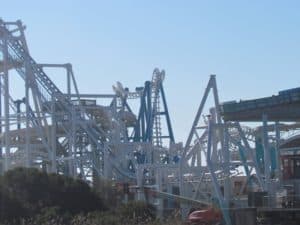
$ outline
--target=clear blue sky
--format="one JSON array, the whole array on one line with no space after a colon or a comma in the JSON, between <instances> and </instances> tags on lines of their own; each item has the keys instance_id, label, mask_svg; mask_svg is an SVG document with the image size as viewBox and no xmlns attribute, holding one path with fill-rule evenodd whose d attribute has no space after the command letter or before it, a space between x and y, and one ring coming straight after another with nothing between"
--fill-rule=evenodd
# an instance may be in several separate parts
<instances>
[{"instance_id":1,"label":"clear blue sky","mask_svg":"<svg viewBox=\"0 0 300 225\"><path fill-rule=\"evenodd\" d=\"M0 2L0 17L7 21L21 19L27 26L26 34L31 54L38 62L57 63L72 62L80 91L84 93L112 93L111 85L118 81L131 88L142 85L144 81L150 79L154 67L164 68L167 74L165 87L176 138L185 141L210 74L217 74L217 78L221 101L251 98L276 94L279 90L300 86L300 1L257 0L253 1L231 0L207 1L160 1L123 0L115 1L62 0L40 1L29 0L23 1L8 0Z\"/></svg>"}]
</instances>

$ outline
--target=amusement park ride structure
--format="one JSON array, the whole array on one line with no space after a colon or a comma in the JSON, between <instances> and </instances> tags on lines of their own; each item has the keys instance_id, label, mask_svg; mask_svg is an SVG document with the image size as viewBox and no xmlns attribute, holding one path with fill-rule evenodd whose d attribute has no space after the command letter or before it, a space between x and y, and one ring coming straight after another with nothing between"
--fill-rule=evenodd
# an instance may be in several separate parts
<instances>
[{"instance_id":1,"label":"amusement park ride structure","mask_svg":"<svg viewBox=\"0 0 300 225\"><path fill-rule=\"evenodd\" d=\"M175 142L163 84L165 74L164 70L155 69L151 81L146 81L144 87L138 87L133 93L119 83L113 87L114 94L81 94L78 89L71 64L39 64L31 56L28 49L24 32L25 28L21 21L7 22L0 20L0 116L1 120L0 139L0 163L2 172L17 167L35 167L48 172L57 173L80 178L95 185L100 177L118 182L128 183L134 190L136 199L150 201L157 205L158 211L174 207L176 198L183 213L187 213L191 206L217 204L221 210L226 224L231 225L230 208L245 208L249 206L247 193L254 192L266 193L268 206L276 206L277 196L287 183L283 178L281 160L283 155L281 146L285 146L285 152L292 152L287 156L298 155L299 145L289 146L298 138L299 120L300 91L296 89L280 92L277 96L261 99L238 102L229 102L220 104L215 75L211 75L189 134L185 144ZM67 91L63 93L44 71L45 67L66 69ZM10 82L11 75L21 77L23 84L17 88L23 95L20 100L14 97L15 87ZM208 117L204 112L210 93L215 103L210 109ZM139 104L138 112L134 112L130 106L130 100ZM300 184L295 178L292 183L298 190L294 190L295 194L300 193ZM262 122L260 127L250 127L251 122ZM98 104L103 99L111 101L107 106ZM148 189L156 195L150 197ZM289 166L289 161L285 162L284 166Z\"/></svg>"}]
</instances>

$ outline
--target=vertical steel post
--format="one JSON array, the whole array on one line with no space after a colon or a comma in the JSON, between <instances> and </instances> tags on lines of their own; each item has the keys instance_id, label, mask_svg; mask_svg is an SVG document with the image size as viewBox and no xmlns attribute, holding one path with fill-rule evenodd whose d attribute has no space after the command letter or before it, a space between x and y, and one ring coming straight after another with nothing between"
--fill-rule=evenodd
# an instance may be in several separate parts
<instances>
[{"instance_id":1,"label":"vertical steel post","mask_svg":"<svg viewBox=\"0 0 300 225\"><path fill-rule=\"evenodd\" d=\"M51 108L51 113L52 111L51 120L52 120L51 125L52 123L51 130L51 144L52 148L51 165L51 172L53 173L57 173L57 169L56 156L57 147L56 126L56 113L55 100L53 96L52 95Z\"/></svg>"},{"instance_id":2,"label":"vertical steel post","mask_svg":"<svg viewBox=\"0 0 300 225\"><path fill-rule=\"evenodd\" d=\"M4 79L4 106L5 126L5 157L4 170L6 171L9 169L10 165L10 137L9 133L10 129L9 120L9 80L8 61L8 45L6 37L5 37L3 43L4 41L3 50L3 59Z\"/></svg>"},{"instance_id":3,"label":"vertical steel post","mask_svg":"<svg viewBox=\"0 0 300 225\"><path fill-rule=\"evenodd\" d=\"M266 114L263 114L263 119L262 117L263 123L263 137L264 155L264 168L265 182L265 186L267 191L270 192L270 164L271 166L270 157L269 141L268 134L268 118Z\"/></svg>"},{"instance_id":4,"label":"vertical steel post","mask_svg":"<svg viewBox=\"0 0 300 225\"><path fill-rule=\"evenodd\" d=\"M219 162L218 159L218 141L219 141L217 137L217 133L220 135L220 139L224 138L222 136L222 131L218 129L220 128L218 126L214 126L217 128L212 131L215 138L213 138L212 143L212 154L211 158L213 163L217 164ZM217 121L216 108L211 108L210 111L210 118L211 122L215 125L215 124L220 125L222 124L220 123L217 124ZM222 147L223 149L223 145L222 143ZM218 131L219 131L220 131L219 134ZM223 143L223 141L220 142Z\"/></svg>"},{"instance_id":5,"label":"vertical steel post","mask_svg":"<svg viewBox=\"0 0 300 225\"><path fill-rule=\"evenodd\" d=\"M280 155L280 140L281 136L280 134L280 130L279 126L280 126L278 121L275 122L275 127L276 143L276 156L277 176L279 179L280 182L282 179L281 162Z\"/></svg>"},{"instance_id":6,"label":"vertical steel post","mask_svg":"<svg viewBox=\"0 0 300 225\"><path fill-rule=\"evenodd\" d=\"M67 69L67 89L68 99L71 100L71 75L70 70L67 66L66 71Z\"/></svg>"},{"instance_id":7,"label":"vertical steel post","mask_svg":"<svg viewBox=\"0 0 300 225\"><path fill-rule=\"evenodd\" d=\"M156 173L156 179L157 189L160 193L162 190L162 170L159 168L157 168ZM159 215L157 215L160 220L163 216L163 202L161 197L158 197L157 202L158 200L157 209L158 213L157 214Z\"/></svg>"},{"instance_id":8,"label":"vertical steel post","mask_svg":"<svg viewBox=\"0 0 300 225\"><path fill-rule=\"evenodd\" d=\"M224 159L225 175L224 191L224 195L225 201L229 203L231 199L231 190L230 171L230 159L229 142L228 124L224 123L223 131L224 133L224 138L223 155Z\"/></svg>"},{"instance_id":9,"label":"vertical steel post","mask_svg":"<svg viewBox=\"0 0 300 225\"><path fill-rule=\"evenodd\" d=\"M136 175L137 181L137 187L138 185L137 194L137 200L140 201L144 200L143 195L142 186L143 188L143 173L144 169L143 165L137 165Z\"/></svg>"},{"instance_id":10,"label":"vertical steel post","mask_svg":"<svg viewBox=\"0 0 300 225\"><path fill-rule=\"evenodd\" d=\"M0 87L0 118L2 118L2 90ZM0 156L1 160L3 156L3 147L2 149L3 145L4 144L1 144L0 149ZM3 73L0 73L0 86L2 86L2 77L4 76ZM2 136L2 119L0 122L0 133ZM0 169L1 169L1 174L3 171L3 165Z\"/></svg>"},{"instance_id":11,"label":"vertical steel post","mask_svg":"<svg viewBox=\"0 0 300 225\"><path fill-rule=\"evenodd\" d=\"M30 166L30 160L31 162L30 155L30 139L29 135L30 131L29 132L30 124L30 109L29 94L29 90L31 83L32 76L31 75L31 70L29 64L29 60L26 56L25 61L25 100L26 118L25 127L26 131L25 136L25 166L28 167ZM33 117L32 119L34 119Z\"/></svg>"},{"instance_id":12,"label":"vertical steel post","mask_svg":"<svg viewBox=\"0 0 300 225\"><path fill-rule=\"evenodd\" d=\"M68 116L69 116L69 122L71 126L71 129L69 135L69 156L70 158L68 162L69 167L69 171L71 177L72 175L74 177L76 174L74 162L75 162L75 144L76 140L75 133L75 121L76 119L74 106L72 104L71 111Z\"/></svg>"}]
</instances>

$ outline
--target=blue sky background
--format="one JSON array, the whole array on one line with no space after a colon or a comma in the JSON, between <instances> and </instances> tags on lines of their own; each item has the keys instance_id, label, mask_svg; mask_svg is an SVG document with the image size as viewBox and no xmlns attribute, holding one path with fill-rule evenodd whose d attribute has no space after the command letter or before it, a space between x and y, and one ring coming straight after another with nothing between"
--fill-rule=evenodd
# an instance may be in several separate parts
<instances>
[{"instance_id":1,"label":"blue sky background","mask_svg":"<svg viewBox=\"0 0 300 225\"><path fill-rule=\"evenodd\" d=\"M20 1L0 1L0 17L7 21L23 20L27 27L26 31L27 41L32 55L39 63L59 63L72 62L79 88L82 93L112 93L111 85L119 81L132 89L143 84L145 80L151 79L153 69L157 67L165 69L167 75L164 83L176 138L181 141L185 141L206 85L210 74L217 74L218 87L221 101L261 97L275 94L280 90L300 86L300 30L300 1L257 1L221 1L178 1L174 0L156 1L133 1L129 0L117 1L92 1L66 0L36 1L32 0Z\"/></svg>"}]
</instances>

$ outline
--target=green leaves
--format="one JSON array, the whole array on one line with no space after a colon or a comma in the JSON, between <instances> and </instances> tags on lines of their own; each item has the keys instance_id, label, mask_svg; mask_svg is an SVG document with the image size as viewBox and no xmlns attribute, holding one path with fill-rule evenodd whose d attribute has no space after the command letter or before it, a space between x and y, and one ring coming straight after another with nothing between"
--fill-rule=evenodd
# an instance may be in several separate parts
<instances>
[{"instance_id":1,"label":"green leaves","mask_svg":"<svg viewBox=\"0 0 300 225\"><path fill-rule=\"evenodd\" d=\"M97 192L96 194L88 184L81 180L54 174L48 174L32 168L18 168L9 171L0 177L0 225L83 225L162 225L155 218L155 211L153 207L143 202L130 202L127 204L121 204L121 196L123 192L119 192L113 183L99 179L96 186ZM180 224L173 221L168 225Z\"/></svg>"},{"instance_id":2,"label":"green leaves","mask_svg":"<svg viewBox=\"0 0 300 225\"><path fill-rule=\"evenodd\" d=\"M14 213L14 219L25 217L31 217L42 212L44 208L56 207L60 209L59 212L61 215L66 213L77 214L82 212L85 213L96 210L105 210L104 204L98 195L92 191L88 184L80 180L55 174L48 174L32 168L19 168L8 171L0 180L0 208L5 207L0 212L0 219L5 218L10 219L12 210Z\"/></svg>"}]
</instances>

